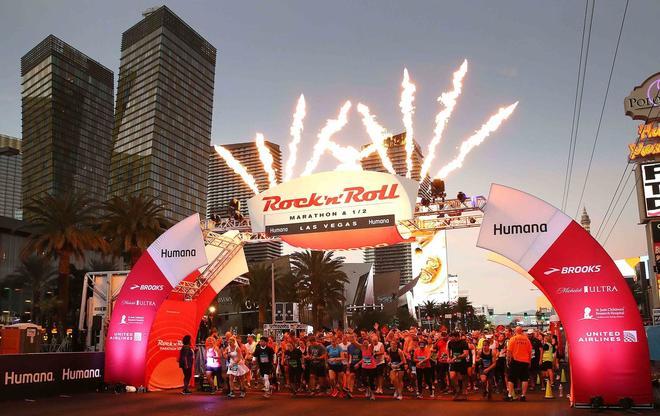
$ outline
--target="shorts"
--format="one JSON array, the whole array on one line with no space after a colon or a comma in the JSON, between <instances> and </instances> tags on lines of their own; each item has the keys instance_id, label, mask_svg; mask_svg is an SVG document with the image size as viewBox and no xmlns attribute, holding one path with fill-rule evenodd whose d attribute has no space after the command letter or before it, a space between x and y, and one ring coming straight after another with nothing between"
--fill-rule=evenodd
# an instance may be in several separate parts
<instances>
[{"instance_id":1,"label":"shorts","mask_svg":"<svg viewBox=\"0 0 660 416\"><path fill-rule=\"evenodd\" d=\"M349 372L355 374L359 372L360 368L355 366L356 363L357 365L357 362L354 362L349 364L348 369Z\"/></svg>"},{"instance_id":2,"label":"shorts","mask_svg":"<svg viewBox=\"0 0 660 416\"><path fill-rule=\"evenodd\" d=\"M553 363L550 361L543 361L543 362L540 367L542 371L544 371L551 370L553 367Z\"/></svg>"},{"instance_id":3,"label":"shorts","mask_svg":"<svg viewBox=\"0 0 660 416\"><path fill-rule=\"evenodd\" d=\"M309 366L310 370L310 375L312 375L318 377L325 377L326 375L326 370L325 365L324 363L316 362L311 362Z\"/></svg>"},{"instance_id":4,"label":"shorts","mask_svg":"<svg viewBox=\"0 0 660 416\"><path fill-rule=\"evenodd\" d=\"M385 371L385 367L386 367L385 363L380 363L382 364L378 364L375 370L376 372L376 376L380 376L384 375Z\"/></svg>"},{"instance_id":5,"label":"shorts","mask_svg":"<svg viewBox=\"0 0 660 416\"><path fill-rule=\"evenodd\" d=\"M529 381L529 369L530 365L529 363L512 360L509 367L509 381L515 384L519 381L524 382Z\"/></svg>"},{"instance_id":6,"label":"shorts","mask_svg":"<svg viewBox=\"0 0 660 416\"><path fill-rule=\"evenodd\" d=\"M329 364L328 367L328 369L335 372L336 373L341 373L345 371L346 367L342 364Z\"/></svg>"},{"instance_id":7,"label":"shorts","mask_svg":"<svg viewBox=\"0 0 660 416\"><path fill-rule=\"evenodd\" d=\"M457 362L451 363L449 365L449 371L451 372L455 372L463 375L467 375L467 363L464 361L459 361L461 362Z\"/></svg>"},{"instance_id":8,"label":"shorts","mask_svg":"<svg viewBox=\"0 0 660 416\"><path fill-rule=\"evenodd\" d=\"M261 376L269 375L270 376L273 372L273 366L271 365L259 365L259 372Z\"/></svg>"}]
</instances>

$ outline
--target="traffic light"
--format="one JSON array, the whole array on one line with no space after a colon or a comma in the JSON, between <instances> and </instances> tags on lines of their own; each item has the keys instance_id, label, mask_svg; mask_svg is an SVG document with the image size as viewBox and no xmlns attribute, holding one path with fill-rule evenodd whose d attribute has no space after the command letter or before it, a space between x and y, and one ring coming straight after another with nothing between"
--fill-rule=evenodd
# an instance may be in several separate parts
<instances>
[{"instance_id":1,"label":"traffic light","mask_svg":"<svg viewBox=\"0 0 660 416\"><path fill-rule=\"evenodd\" d=\"M507 314L507 318L511 318L511 313L509 312L507 312L506 316Z\"/></svg>"},{"instance_id":2,"label":"traffic light","mask_svg":"<svg viewBox=\"0 0 660 416\"><path fill-rule=\"evenodd\" d=\"M528 313L526 312L524 312L524 317L527 318L528 317Z\"/></svg>"}]
</instances>

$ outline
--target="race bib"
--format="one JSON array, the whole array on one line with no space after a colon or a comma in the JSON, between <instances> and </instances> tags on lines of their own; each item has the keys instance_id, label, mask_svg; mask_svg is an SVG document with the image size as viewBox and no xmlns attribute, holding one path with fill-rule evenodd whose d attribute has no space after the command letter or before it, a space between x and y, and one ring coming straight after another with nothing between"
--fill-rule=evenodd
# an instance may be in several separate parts
<instances>
[{"instance_id":1,"label":"race bib","mask_svg":"<svg viewBox=\"0 0 660 416\"><path fill-rule=\"evenodd\" d=\"M261 355L259 358L260 362L263 363L269 363L269 357L266 355Z\"/></svg>"},{"instance_id":2,"label":"race bib","mask_svg":"<svg viewBox=\"0 0 660 416\"><path fill-rule=\"evenodd\" d=\"M366 358L365 356L364 360L363 358L364 364L369 365L371 364L372 360L371 358Z\"/></svg>"},{"instance_id":3,"label":"race bib","mask_svg":"<svg viewBox=\"0 0 660 416\"><path fill-rule=\"evenodd\" d=\"M232 364L230 368L232 372L233 371L235 372L238 371L238 364Z\"/></svg>"},{"instance_id":4,"label":"race bib","mask_svg":"<svg viewBox=\"0 0 660 416\"><path fill-rule=\"evenodd\" d=\"M290 360L289 362L289 366L294 368L298 367L298 362L295 360Z\"/></svg>"}]
</instances>

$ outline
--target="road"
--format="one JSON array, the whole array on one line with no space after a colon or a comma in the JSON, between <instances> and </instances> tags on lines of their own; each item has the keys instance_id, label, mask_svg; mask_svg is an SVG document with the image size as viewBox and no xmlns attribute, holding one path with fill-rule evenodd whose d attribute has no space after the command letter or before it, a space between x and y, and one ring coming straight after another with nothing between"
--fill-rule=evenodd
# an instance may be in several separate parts
<instances>
[{"instance_id":1,"label":"road","mask_svg":"<svg viewBox=\"0 0 660 416\"><path fill-rule=\"evenodd\" d=\"M263 398L259 392L250 392L245 399L231 399L206 393L195 393L189 396L182 396L177 390L139 394L88 393L69 397L57 397L40 399L33 402L19 401L1 403L2 414L11 415L59 416L63 415L108 416L195 415L266 415L270 416L283 415L299 416L316 414L320 416L397 415L419 416L420 410L425 415L480 415L489 416L504 415L508 416L569 415L592 415L591 410L571 409L566 398L546 399L539 393L532 393L526 402L504 402L498 397L490 401L483 400L479 394L471 395L467 401L454 402L448 397L420 400L408 397L401 401L397 401L388 396L381 396L375 401L369 401L361 397L350 400L326 397L311 397L301 396L294 398L284 393L276 393L270 399ZM629 414L622 411L610 410L606 415ZM640 414L658 414L651 411L644 411Z\"/></svg>"}]
</instances>

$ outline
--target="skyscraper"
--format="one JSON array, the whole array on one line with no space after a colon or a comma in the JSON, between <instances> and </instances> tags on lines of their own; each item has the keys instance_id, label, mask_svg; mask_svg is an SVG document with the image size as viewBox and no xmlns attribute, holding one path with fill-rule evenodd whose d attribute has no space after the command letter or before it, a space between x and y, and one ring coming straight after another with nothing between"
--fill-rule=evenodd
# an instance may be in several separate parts
<instances>
[{"instance_id":1,"label":"skyscraper","mask_svg":"<svg viewBox=\"0 0 660 416\"><path fill-rule=\"evenodd\" d=\"M48 192L55 195L76 191L84 192L87 196L99 200L106 200L107 190L113 116L113 72L51 34L21 58L22 94L22 184L24 205L34 198Z\"/></svg>"},{"instance_id":2,"label":"skyscraper","mask_svg":"<svg viewBox=\"0 0 660 416\"><path fill-rule=\"evenodd\" d=\"M580 221L581 226L589 233L590 233L590 227L591 221L589 216L586 210L586 207L583 207L583 210Z\"/></svg>"},{"instance_id":3,"label":"skyscraper","mask_svg":"<svg viewBox=\"0 0 660 416\"><path fill-rule=\"evenodd\" d=\"M248 217L247 200L254 195L253 191L246 185L239 175L234 172L217 153L213 147L211 147L209 158L208 200L206 213L208 218L216 215L222 218L228 217L228 202L233 198L240 200L242 216ZM221 145L226 149L239 161L254 178L260 191L266 190L269 186L268 176L259 158L256 143L252 142ZM254 262L262 261L280 256L282 252L282 243L278 241L266 241L268 242L250 243L245 245L244 249L248 262ZM278 183L282 180L282 158L280 146L267 140L265 144L273 158L273 165Z\"/></svg>"},{"instance_id":4,"label":"skyscraper","mask_svg":"<svg viewBox=\"0 0 660 416\"><path fill-rule=\"evenodd\" d=\"M22 191L21 187L22 179L22 169L21 140L16 138L0 134L0 216L18 219L22 219Z\"/></svg>"},{"instance_id":5,"label":"skyscraper","mask_svg":"<svg viewBox=\"0 0 660 416\"><path fill-rule=\"evenodd\" d=\"M115 123L112 135L113 147L110 180L110 194L120 196L139 193L155 197L165 205L167 216L174 220L179 220L196 212L203 213L206 207L206 198L208 163L208 149L210 144L216 55L216 49L168 8L164 6L146 11L142 20L122 34L120 70L115 111Z\"/></svg>"},{"instance_id":6,"label":"skyscraper","mask_svg":"<svg viewBox=\"0 0 660 416\"><path fill-rule=\"evenodd\" d=\"M365 249L364 254L365 262L374 264L374 274L396 271L400 271L400 284L405 284L412 280L412 257L411 246L408 242L395 245L372 249ZM406 170L406 157L405 144L406 136L405 132L386 139L385 143L387 154L391 161L395 171L398 175L405 176ZM429 197L429 188L430 180L427 176L422 182L420 176L421 167L423 160L423 155L417 142L415 142L412 157L413 162L412 179L420 181L419 196ZM363 170L387 172L378 154L374 152L361 162Z\"/></svg>"}]
</instances>

